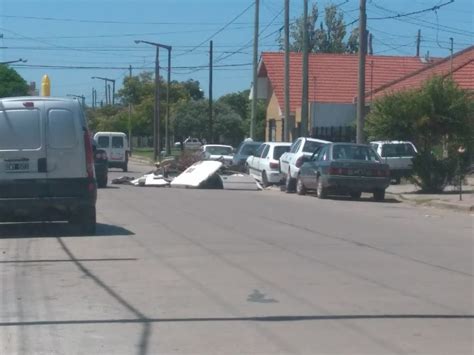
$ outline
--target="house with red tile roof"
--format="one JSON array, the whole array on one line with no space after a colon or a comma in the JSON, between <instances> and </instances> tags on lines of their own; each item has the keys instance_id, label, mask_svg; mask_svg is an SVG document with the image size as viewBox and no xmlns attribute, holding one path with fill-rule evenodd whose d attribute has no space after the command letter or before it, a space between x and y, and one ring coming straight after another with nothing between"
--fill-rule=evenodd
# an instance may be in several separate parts
<instances>
[{"instance_id":1,"label":"house with red tile roof","mask_svg":"<svg viewBox=\"0 0 474 355\"><path fill-rule=\"evenodd\" d=\"M454 54L451 59L450 56L423 67L384 85L378 87L374 90L369 92L366 96L369 101L382 96L399 91L421 87L424 82L435 76L441 76L445 77L452 76L453 80L462 88L474 91L474 45Z\"/></svg>"},{"instance_id":2,"label":"house with red tile roof","mask_svg":"<svg viewBox=\"0 0 474 355\"><path fill-rule=\"evenodd\" d=\"M311 135L332 140L350 140L354 135L356 112L356 102L358 75L358 58L356 54L334 54L312 53L309 57L309 93L308 97L310 117L309 122ZM266 139L270 141L282 141L284 118L284 52L262 52L258 70L258 97L266 100L267 104L266 113ZM419 57L399 56L386 56L368 55L366 61L366 92L369 93L380 87L425 67L434 61ZM294 140L298 136L299 124L301 117L302 67L302 53L290 53L290 117L289 122L290 140Z\"/></svg>"}]
</instances>

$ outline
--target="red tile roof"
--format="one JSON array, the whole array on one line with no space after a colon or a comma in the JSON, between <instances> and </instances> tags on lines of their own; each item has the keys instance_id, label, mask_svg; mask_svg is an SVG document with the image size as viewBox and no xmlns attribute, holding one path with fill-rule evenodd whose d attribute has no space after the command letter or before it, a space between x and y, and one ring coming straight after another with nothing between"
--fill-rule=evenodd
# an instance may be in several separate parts
<instances>
[{"instance_id":1,"label":"red tile roof","mask_svg":"<svg viewBox=\"0 0 474 355\"><path fill-rule=\"evenodd\" d=\"M376 97L385 95L389 93L411 88L418 88L428 79L435 75L440 75L445 77L449 75L451 70L451 57L447 57L432 64L384 85L374 90L372 94L374 98ZM453 78L461 88L474 90L474 46L471 46L453 55L452 63L453 73Z\"/></svg>"},{"instance_id":2,"label":"red tile roof","mask_svg":"<svg viewBox=\"0 0 474 355\"><path fill-rule=\"evenodd\" d=\"M310 102L314 101L328 103L353 103L357 94L358 68L358 56L354 54L328 54L312 53L309 57L309 93L308 97ZM370 91L425 66L419 57L386 56L367 56L366 63L366 92ZM284 52L263 52L259 72L259 77L268 76L282 110L284 102ZM301 106L302 80L302 53L295 53L290 54L290 110L293 112Z\"/></svg>"}]
</instances>

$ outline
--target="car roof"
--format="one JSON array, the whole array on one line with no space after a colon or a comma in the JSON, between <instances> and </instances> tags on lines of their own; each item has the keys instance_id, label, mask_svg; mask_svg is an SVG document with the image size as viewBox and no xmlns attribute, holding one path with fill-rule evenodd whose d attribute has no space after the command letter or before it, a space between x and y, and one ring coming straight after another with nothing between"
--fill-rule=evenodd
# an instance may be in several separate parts
<instances>
[{"instance_id":1,"label":"car roof","mask_svg":"<svg viewBox=\"0 0 474 355\"><path fill-rule=\"evenodd\" d=\"M337 145L339 146L343 145L344 146L355 146L366 147L370 147L370 145L368 144L349 143L347 143L349 142L334 142L327 145L333 146Z\"/></svg>"},{"instance_id":2,"label":"car roof","mask_svg":"<svg viewBox=\"0 0 474 355\"><path fill-rule=\"evenodd\" d=\"M370 144L403 144L407 143L409 144L413 144L412 142L408 141L400 141L395 140L391 141L371 141Z\"/></svg>"},{"instance_id":3,"label":"car roof","mask_svg":"<svg viewBox=\"0 0 474 355\"><path fill-rule=\"evenodd\" d=\"M10 97L0 98L0 101L4 102L8 102L29 101L48 101L55 102L59 101L66 102L77 102L79 101L75 98L55 97L35 96L22 96L18 97Z\"/></svg>"},{"instance_id":4,"label":"car roof","mask_svg":"<svg viewBox=\"0 0 474 355\"><path fill-rule=\"evenodd\" d=\"M96 132L95 135L111 135L122 136L126 136L126 134L122 132L109 132L99 131L101 132Z\"/></svg>"},{"instance_id":5,"label":"car roof","mask_svg":"<svg viewBox=\"0 0 474 355\"><path fill-rule=\"evenodd\" d=\"M204 147L202 148L211 147L220 147L233 148L232 146L228 145L212 144L207 144L202 146Z\"/></svg>"},{"instance_id":6,"label":"car roof","mask_svg":"<svg viewBox=\"0 0 474 355\"><path fill-rule=\"evenodd\" d=\"M307 141L317 142L322 143L333 143L333 142L320 139L308 137L300 137L298 138L302 138L306 140Z\"/></svg>"}]
</instances>

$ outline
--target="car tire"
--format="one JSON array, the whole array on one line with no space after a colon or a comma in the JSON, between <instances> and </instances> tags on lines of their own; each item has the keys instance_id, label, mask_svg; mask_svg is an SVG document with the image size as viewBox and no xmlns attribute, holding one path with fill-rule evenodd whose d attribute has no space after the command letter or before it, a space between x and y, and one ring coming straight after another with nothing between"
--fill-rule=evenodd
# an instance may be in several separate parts
<instances>
[{"instance_id":1,"label":"car tire","mask_svg":"<svg viewBox=\"0 0 474 355\"><path fill-rule=\"evenodd\" d=\"M363 194L359 191L357 192L351 192L350 194L351 198L355 200L359 200L361 198L361 194Z\"/></svg>"},{"instance_id":2,"label":"car tire","mask_svg":"<svg viewBox=\"0 0 474 355\"><path fill-rule=\"evenodd\" d=\"M267 187L270 185L268 181L267 175L265 171L262 172L261 180L262 184L261 182L262 187L266 188Z\"/></svg>"},{"instance_id":3,"label":"car tire","mask_svg":"<svg viewBox=\"0 0 474 355\"><path fill-rule=\"evenodd\" d=\"M306 192L306 187L304 185L300 176L298 175L296 182L296 191L298 195L305 195L307 191Z\"/></svg>"},{"instance_id":4,"label":"car tire","mask_svg":"<svg viewBox=\"0 0 474 355\"><path fill-rule=\"evenodd\" d=\"M250 169L248 164L246 163L245 162L244 168L245 169L243 169L246 174L250 175Z\"/></svg>"},{"instance_id":5,"label":"car tire","mask_svg":"<svg viewBox=\"0 0 474 355\"><path fill-rule=\"evenodd\" d=\"M318 178L317 183L317 197L320 199L326 199L327 197L327 189L324 187L320 178Z\"/></svg>"},{"instance_id":6,"label":"car tire","mask_svg":"<svg viewBox=\"0 0 474 355\"><path fill-rule=\"evenodd\" d=\"M385 197L385 190L383 189L378 189L380 190L375 190L373 194L374 198L375 201L379 202L384 201Z\"/></svg>"},{"instance_id":7,"label":"car tire","mask_svg":"<svg viewBox=\"0 0 474 355\"><path fill-rule=\"evenodd\" d=\"M291 178L290 170L289 169L286 178L285 184L286 190L284 190L288 193L292 193L295 192L296 183L295 179Z\"/></svg>"},{"instance_id":8,"label":"car tire","mask_svg":"<svg viewBox=\"0 0 474 355\"><path fill-rule=\"evenodd\" d=\"M96 232L96 210L95 206L83 208L79 210L72 216L71 215L70 223L78 226L81 235L94 235Z\"/></svg>"},{"instance_id":9,"label":"car tire","mask_svg":"<svg viewBox=\"0 0 474 355\"><path fill-rule=\"evenodd\" d=\"M98 179L97 183L99 188L105 188L107 187L108 177L106 176L100 179Z\"/></svg>"}]
</instances>

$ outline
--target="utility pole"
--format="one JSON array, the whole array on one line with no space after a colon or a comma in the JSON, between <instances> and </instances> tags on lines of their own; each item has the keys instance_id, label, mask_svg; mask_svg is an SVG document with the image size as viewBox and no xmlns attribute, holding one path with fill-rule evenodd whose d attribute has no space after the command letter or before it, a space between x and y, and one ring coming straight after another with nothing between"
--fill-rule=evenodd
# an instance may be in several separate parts
<instances>
[{"instance_id":1,"label":"utility pole","mask_svg":"<svg viewBox=\"0 0 474 355\"><path fill-rule=\"evenodd\" d=\"M171 52L172 48L173 47L169 46L168 51L168 62L167 83L167 88L166 103L167 107L166 114L165 128L166 148L166 154L169 156L171 153L171 146L169 134L170 116L170 96L171 74Z\"/></svg>"},{"instance_id":2,"label":"utility pole","mask_svg":"<svg viewBox=\"0 0 474 355\"><path fill-rule=\"evenodd\" d=\"M155 94L154 117L154 161L157 161L157 158L161 155L161 151L160 122L160 106L159 101L160 97L159 76L159 48L157 45L156 49L155 66Z\"/></svg>"},{"instance_id":3,"label":"utility pole","mask_svg":"<svg viewBox=\"0 0 474 355\"><path fill-rule=\"evenodd\" d=\"M128 110L128 135L130 150L130 155L132 155L132 150L133 146L132 141L132 121L131 117L132 113L132 105L130 100L129 99ZM129 81L132 77L132 67L133 66L129 65Z\"/></svg>"},{"instance_id":4,"label":"utility pole","mask_svg":"<svg viewBox=\"0 0 474 355\"><path fill-rule=\"evenodd\" d=\"M115 105L115 80L111 80L112 82L112 88L113 86L112 93L112 105Z\"/></svg>"},{"instance_id":5,"label":"utility pole","mask_svg":"<svg viewBox=\"0 0 474 355\"><path fill-rule=\"evenodd\" d=\"M111 85L109 84L107 84L108 88L108 101L110 105L112 103L111 94Z\"/></svg>"},{"instance_id":6,"label":"utility pole","mask_svg":"<svg viewBox=\"0 0 474 355\"><path fill-rule=\"evenodd\" d=\"M95 90L96 89L92 88L92 103L91 105L94 110L95 108Z\"/></svg>"},{"instance_id":7,"label":"utility pole","mask_svg":"<svg viewBox=\"0 0 474 355\"><path fill-rule=\"evenodd\" d=\"M211 39L210 43L209 52L209 142L207 142L211 144L214 143L213 140L213 42Z\"/></svg>"},{"instance_id":8,"label":"utility pole","mask_svg":"<svg viewBox=\"0 0 474 355\"><path fill-rule=\"evenodd\" d=\"M253 56L253 76L252 99L251 112L250 135L251 139L255 140L255 131L257 111L257 104L258 94L257 96L258 87L257 83L258 79L258 45L259 23L259 0L255 0L255 8L254 31Z\"/></svg>"},{"instance_id":9,"label":"utility pole","mask_svg":"<svg viewBox=\"0 0 474 355\"><path fill-rule=\"evenodd\" d=\"M454 45L454 41L453 37L450 37L450 75L452 78L453 68L453 57Z\"/></svg>"},{"instance_id":10,"label":"utility pole","mask_svg":"<svg viewBox=\"0 0 474 355\"><path fill-rule=\"evenodd\" d=\"M104 84L105 96L105 105L108 105L109 101L108 103L108 87L107 82L108 81L104 80Z\"/></svg>"},{"instance_id":11,"label":"utility pole","mask_svg":"<svg viewBox=\"0 0 474 355\"><path fill-rule=\"evenodd\" d=\"M285 107L283 125L283 140L288 143L289 139L289 133L290 111L290 60L289 37L289 14L290 0L285 0L285 15L284 36L285 40L284 44L285 48L285 87L284 96L285 94L284 103Z\"/></svg>"},{"instance_id":12,"label":"utility pole","mask_svg":"<svg viewBox=\"0 0 474 355\"><path fill-rule=\"evenodd\" d=\"M369 55L373 55L373 34L371 33L369 33L368 39Z\"/></svg>"},{"instance_id":13,"label":"utility pole","mask_svg":"<svg viewBox=\"0 0 474 355\"><path fill-rule=\"evenodd\" d=\"M416 44L416 57L419 57L420 55L421 38L421 29L418 29Z\"/></svg>"},{"instance_id":14,"label":"utility pole","mask_svg":"<svg viewBox=\"0 0 474 355\"><path fill-rule=\"evenodd\" d=\"M304 26L303 34L302 73L302 90L301 113L300 136L308 136L308 58L309 54L308 49L308 0L304 0L304 12L303 16Z\"/></svg>"},{"instance_id":15,"label":"utility pole","mask_svg":"<svg viewBox=\"0 0 474 355\"><path fill-rule=\"evenodd\" d=\"M365 65L367 48L366 23L366 0L360 0L359 32L359 38L358 69L358 84L357 107L357 125L356 140L358 144L363 144L365 141L364 135L365 95Z\"/></svg>"}]
</instances>

